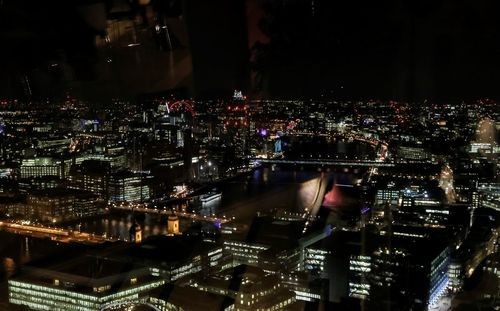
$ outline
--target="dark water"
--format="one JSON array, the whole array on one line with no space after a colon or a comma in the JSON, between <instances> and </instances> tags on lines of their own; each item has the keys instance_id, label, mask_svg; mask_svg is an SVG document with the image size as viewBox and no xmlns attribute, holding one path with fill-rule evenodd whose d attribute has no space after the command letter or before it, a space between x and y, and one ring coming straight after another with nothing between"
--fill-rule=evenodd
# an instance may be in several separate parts
<instances>
[{"instance_id":1,"label":"dark water","mask_svg":"<svg viewBox=\"0 0 500 311\"><path fill-rule=\"evenodd\" d=\"M53 252L57 247L57 243L54 242L47 239L41 239L31 238L0 231L0 302L4 302L7 301L7 284L6 280L22 265L32 260L42 258ZM2 310L3 305L0 305L0 310Z\"/></svg>"}]
</instances>

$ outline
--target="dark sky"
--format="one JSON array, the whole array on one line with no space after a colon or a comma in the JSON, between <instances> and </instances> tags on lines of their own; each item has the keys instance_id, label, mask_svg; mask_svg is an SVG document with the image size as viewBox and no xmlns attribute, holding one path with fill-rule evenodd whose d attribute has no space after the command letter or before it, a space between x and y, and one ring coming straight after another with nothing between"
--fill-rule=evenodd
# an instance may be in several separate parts
<instances>
[{"instance_id":1,"label":"dark sky","mask_svg":"<svg viewBox=\"0 0 500 311\"><path fill-rule=\"evenodd\" d=\"M500 94L500 17L500 2L495 0L383 0L379 1L293 0L245 0L232 0L231 7L225 5L225 0L214 0L214 5L200 5L199 0L185 0L179 7L189 8L187 30L189 35L195 84L217 90L240 85L249 93L275 97L307 97L327 93L334 97L418 100L454 100L489 97L498 98ZM99 32L79 16L75 6L103 1L21 0L2 0L0 8L0 96L26 96L26 84L23 79L27 76L33 96L49 96L58 94L67 87L65 72L71 72L72 81L92 82L100 77L97 68L102 62L102 54L93 46L94 38ZM114 89L119 96L122 82L130 89L131 83L114 77ZM151 68L134 67L134 72L146 76ZM150 91L145 83L133 91L138 93ZM53 68L49 65L55 61L67 64L64 68ZM130 59L122 58L120 63L113 66L130 66ZM251 68L253 85L245 78ZM248 37L253 48L248 52ZM244 8L252 8L248 15ZM214 66L220 69L214 74ZM154 91L162 87L159 83ZM247 24L240 21L247 18ZM161 75L162 71L153 74Z\"/></svg>"},{"instance_id":2,"label":"dark sky","mask_svg":"<svg viewBox=\"0 0 500 311\"><path fill-rule=\"evenodd\" d=\"M317 91L322 88L350 97L365 97L416 99L450 99L493 96L498 98L500 45L499 26L499 1L474 0L372 1L348 1L314 0L314 17L307 8L311 1L282 1L289 5L277 6L275 1L269 1L273 17L267 23L276 55L270 63L278 69L272 71L271 86L285 94L288 89L300 92Z\"/></svg>"}]
</instances>

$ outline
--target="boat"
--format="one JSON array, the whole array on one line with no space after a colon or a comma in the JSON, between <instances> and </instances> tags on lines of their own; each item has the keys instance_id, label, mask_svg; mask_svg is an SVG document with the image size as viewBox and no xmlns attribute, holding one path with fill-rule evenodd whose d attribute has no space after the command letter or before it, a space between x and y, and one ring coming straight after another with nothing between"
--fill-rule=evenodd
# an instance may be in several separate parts
<instances>
[{"instance_id":1,"label":"boat","mask_svg":"<svg viewBox=\"0 0 500 311\"><path fill-rule=\"evenodd\" d=\"M222 197L222 193L220 192L210 191L212 192L209 192L200 196L200 199L202 203L207 203L221 198Z\"/></svg>"}]
</instances>

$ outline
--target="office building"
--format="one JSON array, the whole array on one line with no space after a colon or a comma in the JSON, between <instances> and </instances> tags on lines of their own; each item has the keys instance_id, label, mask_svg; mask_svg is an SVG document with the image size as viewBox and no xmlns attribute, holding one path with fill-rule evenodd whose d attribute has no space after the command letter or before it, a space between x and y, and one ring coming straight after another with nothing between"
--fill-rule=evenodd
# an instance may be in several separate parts
<instances>
[{"instance_id":1,"label":"office building","mask_svg":"<svg viewBox=\"0 0 500 311\"><path fill-rule=\"evenodd\" d=\"M20 274L8 281L9 303L25 306L33 310L99 311L121 301L138 301L141 294L165 284L164 280L150 275L149 270L145 267L99 257L87 256L82 256L61 261L55 261L49 264L32 265L23 268Z\"/></svg>"},{"instance_id":2,"label":"office building","mask_svg":"<svg viewBox=\"0 0 500 311\"><path fill-rule=\"evenodd\" d=\"M139 173L135 173L128 171L119 171L110 175L108 188L109 190L109 202L142 202L150 198L150 192L147 183L149 176Z\"/></svg>"},{"instance_id":3,"label":"office building","mask_svg":"<svg viewBox=\"0 0 500 311\"><path fill-rule=\"evenodd\" d=\"M68 180L70 188L90 191L95 194L98 195L101 200L106 201L109 195L108 184L111 171L109 162L92 160L85 160L79 165L73 165L70 172Z\"/></svg>"}]
</instances>

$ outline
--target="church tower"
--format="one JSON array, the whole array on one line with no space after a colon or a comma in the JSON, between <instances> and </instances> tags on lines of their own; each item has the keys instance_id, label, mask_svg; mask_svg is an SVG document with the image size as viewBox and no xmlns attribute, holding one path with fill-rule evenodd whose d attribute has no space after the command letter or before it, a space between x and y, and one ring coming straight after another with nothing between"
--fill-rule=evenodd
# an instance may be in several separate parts
<instances>
[{"instance_id":1,"label":"church tower","mask_svg":"<svg viewBox=\"0 0 500 311\"><path fill-rule=\"evenodd\" d=\"M168 226L167 231L168 235L175 235L179 234L179 218L175 215L170 215L168 218Z\"/></svg>"},{"instance_id":2,"label":"church tower","mask_svg":"<svg viewBox=\"0 0 500 311\"><path fill-rule=\"evenodd\" d=\"M138 244L142 242L142 230L140 225L136 222L131 226L129 233L130 235L130 241L132 241Z\"/></svg>"}]
</instances>

